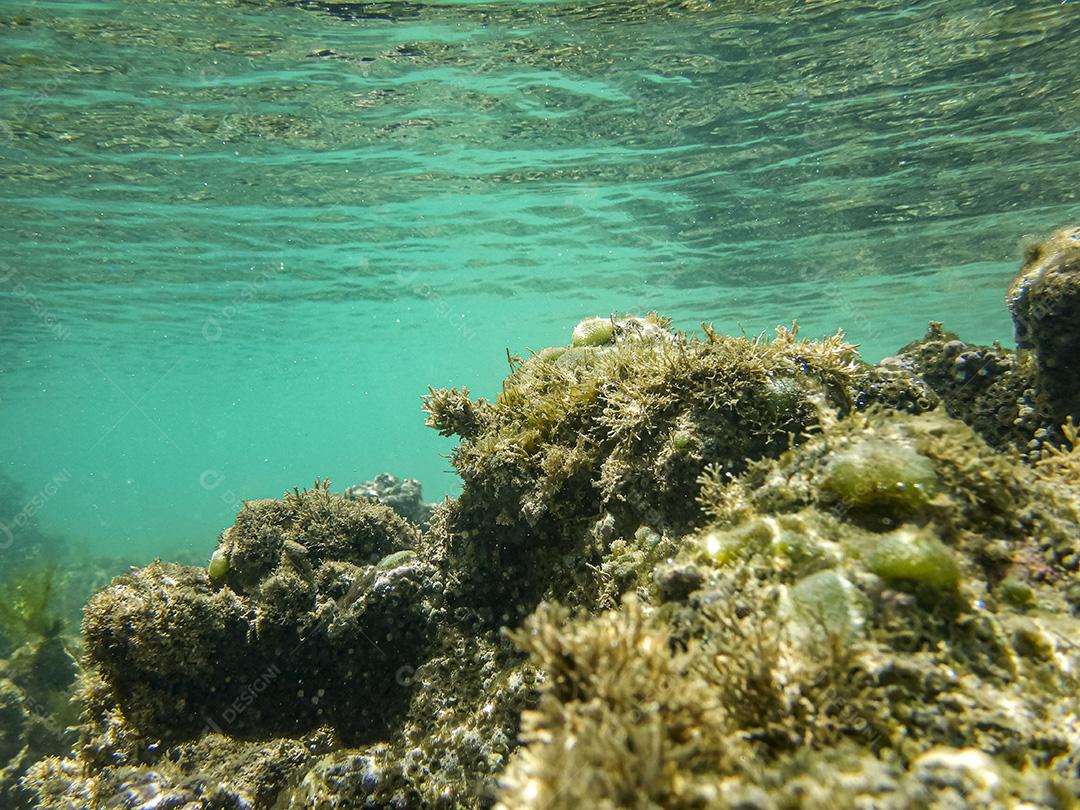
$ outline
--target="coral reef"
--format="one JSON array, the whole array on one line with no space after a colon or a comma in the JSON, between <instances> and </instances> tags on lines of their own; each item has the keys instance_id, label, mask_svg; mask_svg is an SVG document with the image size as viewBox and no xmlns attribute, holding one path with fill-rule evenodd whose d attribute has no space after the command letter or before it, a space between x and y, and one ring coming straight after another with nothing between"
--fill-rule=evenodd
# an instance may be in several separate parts
<instances>
[{"instance_id":1,"label":"coral reef","mask_svg":"<svg viewBox=\"0 0 1080 810\"><path fill-rule=\"evenodd\" d=\"M782 327L774 339L681 334L661 316L590 318L577 326L569 343L516 358L497 398L474 401L466 389L432 390L424 403L430 427L461 440L451 459L463 482L462 495L437 506L423 529L375 500L418 502L406 485L379 479L358 500L331 493L325 483L272 500L246 502L204 568L158 562L118 578L86 606L82 740L68 756L48 756L27 770L21 788L45 809L182 807L189 810L337 810L341 808L851 808L1076 807L1080 797L1080 453L1074 420L1053 421L1070 395L1044 381L1061 367L1045 358L1045 328L1063 309L1031 307L1071 244L1056 236L1025 268L1013 312L1023 310L1034 351L970 346L933 324L927 337L874 367L839 335L811 342ZM0 679L0 714L19 729L26 712ZM0 753L13 751L19 740L4 732Z\"/></svg>"}]
</instances>

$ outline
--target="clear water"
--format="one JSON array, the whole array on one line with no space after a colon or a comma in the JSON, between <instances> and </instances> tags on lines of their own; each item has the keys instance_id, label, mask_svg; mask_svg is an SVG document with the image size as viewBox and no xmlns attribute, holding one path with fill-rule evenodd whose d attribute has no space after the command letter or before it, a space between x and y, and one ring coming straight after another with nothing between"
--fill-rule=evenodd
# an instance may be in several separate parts
<instances>
[{"instance_id":1,"label":"clear water","mask_svg":"<svg viewBox=\"0 0 1080 810\"><path fill-rule=\"evenodd\" d=\"M720 2L287 4L198 0L72 2L0 4L0 471L25 487L6 507L14 545L31 522L95 553L143 558L185 552L207 556L244 497L271 497L324 476L341 488L385 470L422 479L429 499L457 491L444 440L423 426L418 404L426 386L468 385L475 394L492 395L506 370L506 355L565 341L578 318L617 311L660 310L688 330L707 319L726 332L757 332L797 318L806 335L844 328L873 361L921 335L929 319L940 319L970 340L1012 339L1001 296L1016 267L1020 237L1080 219L1076 164L1080 135L1080 6L1071 2Z\"/></svg>"}]
</instances>

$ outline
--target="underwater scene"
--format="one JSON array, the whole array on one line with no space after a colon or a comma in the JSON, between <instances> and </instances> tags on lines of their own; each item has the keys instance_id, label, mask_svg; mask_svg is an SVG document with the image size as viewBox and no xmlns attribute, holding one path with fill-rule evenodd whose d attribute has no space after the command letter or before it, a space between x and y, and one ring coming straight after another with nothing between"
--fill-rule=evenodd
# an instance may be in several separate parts
<instances>
[{"instance_id":1,"label":"underwater scene","mask_svg":"<svg viewBox=\"0 0 1080 810\"><path fill-rule=\"evenodd\" d=\"M1080 6L1070 1L743 0L6 0L0 13L0 810L347 810L354 808L865 810L1080 807Z\"/></svg>"}]
</instances>

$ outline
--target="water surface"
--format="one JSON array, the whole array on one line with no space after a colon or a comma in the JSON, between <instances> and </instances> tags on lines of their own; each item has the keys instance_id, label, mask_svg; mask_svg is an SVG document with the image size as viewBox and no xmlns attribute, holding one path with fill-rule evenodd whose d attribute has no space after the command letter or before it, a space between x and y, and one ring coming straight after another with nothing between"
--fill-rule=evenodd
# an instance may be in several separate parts
<instances>
[{"instance_id":1,"label":"water surface","mask_svg":"<svg viewBox=\"0 0 1080 810\"><path fill-rule=\"evenodd\" d=\"M973 341L1012 340L1001 296L1017 264L1019 239L1080 218L1075 172L1080 132L1080 17L1074 4L951 2L403 3L106 2L4 3L0 11L0 470L25 488L5 505L17 549L20 514L96 553L207 555L245 497L271 497L322 476L344 487L384 470L420 478L430 499L457 491L445 457L451 445L423 426L418 404L427 385L467 385L478 395L494 395L512 353L563 342L584 315L660 310L687 330L709 320L721 331L754 333L796 319L808 336L845 328L871 361L892 353L937 318Z\"/></svg>"}]
</instances>

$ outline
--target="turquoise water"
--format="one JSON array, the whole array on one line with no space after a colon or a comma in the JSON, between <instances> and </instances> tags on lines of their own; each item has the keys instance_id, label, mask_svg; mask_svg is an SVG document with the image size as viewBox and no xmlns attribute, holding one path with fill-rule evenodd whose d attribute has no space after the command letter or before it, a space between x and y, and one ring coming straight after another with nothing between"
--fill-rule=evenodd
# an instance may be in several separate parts
<instances>
[{"instance_id":1,"label":"turquoise water","mask_svg":"<svg viewBox=\"0 0 1080 810\"><path fill-rule=\"evenodd\" d=\"M575 322L588 315L659 310L690 330L706 319L725 332L757 332L796 319L808 336L845 328L870 361L891 353L939 319L971 341L1012 340L1002 294L1017 265L1021 237L1080 219L1076 166L1080 135L1080 11L1075 3L894 2L474 3L272 3L163 0L159 2L41 2L0 4L0 472L23 488L5 502L8 545L18 550L32 524L94 554L206 556L244 498L269 497L324 476L340 489L383 471L421 479L429 500L458 491L445 457L451 446L422 424L420 397L428 386L468 385L474 394L493 396L506 369L506 354L566 341Z\"/></svg>"}]
</instances>

